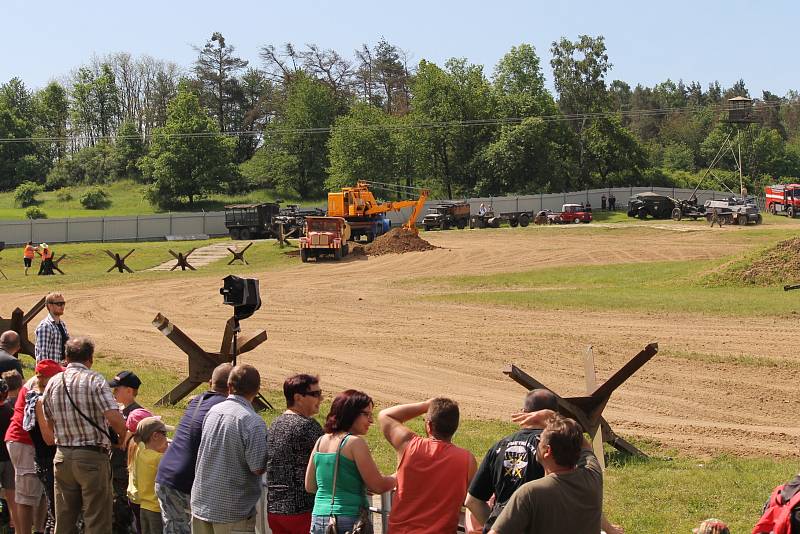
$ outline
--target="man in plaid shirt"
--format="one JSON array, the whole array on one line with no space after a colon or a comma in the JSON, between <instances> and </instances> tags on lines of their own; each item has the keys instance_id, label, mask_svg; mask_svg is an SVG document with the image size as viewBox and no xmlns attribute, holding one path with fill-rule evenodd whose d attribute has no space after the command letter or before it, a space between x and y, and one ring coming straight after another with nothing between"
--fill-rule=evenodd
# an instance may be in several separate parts
<instances>
[{"instance_id":1,"label":"man in plaid shirt","mask_svg":"<svg viewBox=\"0 0 800 534\"><path fill-rule=\"evenodd\" d=\"M57 451L54 459L56 530L57 534L74 532L79 513L83 510L84 534L107 534L112 531L112 497L111 470L108 452L112 445L108 425L120 436L126 435L125 421L107 382L99 373L90 370L93 362L94 344L88 337L71 338L66 344L66 371L49 382L43 394L43 408L46 416L45 423L52 427Z\"/></svg>"},{"instance_id":2,"label":"man in plaid shirt","mask_svg":"<svg viewBox=\"0 0 800 534\"><path fill-rule=\"evenodd\" d=\"M40 322L35 331L36 342L35 347L35 357L37 362L47 358L63 364L66 341L70 338L65 324L61 319L64 312L65 304L64 296L57 292L52 292L47 295L45 300L48 316Z\"/></svg>"}]
</instances>

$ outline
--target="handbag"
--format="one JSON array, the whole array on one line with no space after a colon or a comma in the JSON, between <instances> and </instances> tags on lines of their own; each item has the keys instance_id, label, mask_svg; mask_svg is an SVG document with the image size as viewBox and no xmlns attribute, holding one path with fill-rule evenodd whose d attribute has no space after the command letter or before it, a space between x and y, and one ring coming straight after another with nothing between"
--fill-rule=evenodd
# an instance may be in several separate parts
<instances>
[{"instance_id":1,"label":"handbag","mask_svg":"<svg viewBox=\"0 0 800 534\"><path fill-rule=\"evenodd\" d=\"M360 510L359 517L349 534L374 534L374 527L371 518L369 508L362 506Z\"/></svg>"}]
</instances>

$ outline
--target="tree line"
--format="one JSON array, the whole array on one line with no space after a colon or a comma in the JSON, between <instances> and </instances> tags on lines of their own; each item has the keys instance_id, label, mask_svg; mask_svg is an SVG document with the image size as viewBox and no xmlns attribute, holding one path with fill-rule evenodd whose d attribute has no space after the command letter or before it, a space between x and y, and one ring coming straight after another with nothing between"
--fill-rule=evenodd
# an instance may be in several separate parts
<instances>
[{"instance_id":1,"label":"tree line","mask_svg":"<svg viewBox=\"0 0 800 534\"><path fill-rule=\"evenodd\" d=\"M320 198L326 191L364 179L430 188L438 198L553 192L619 185L694 185L695 173L712 163L726 136L736 136L742 147L742 163L750 186L800 177L800 93L751 95L742 79L731 86L667 80L652 87L607 78L612 65L602 36L558 39L548 50L555 95L545 87L543 60L530 43L509 49L488 75L483 67L455 57L440 65L424 59L412 65L407 52L383 39L346 55L314 45L263 46L256 63L240 57L222 34L216 33L195 49L198 57L188 70L168 61L119 53L95 59L71 72L64 80L33 91L16 77L0 86L0 190L9 190L29 181L48 189L129 179L148 184L149 200L164 207L188 203L213 192L241 193L261 187L296 198ZM753 122L740 126L727 122L728 99L738 96L753 98ZM736 153L724 153L717 166L722 169L736 169Z\"/></svg>"}]
</instances>

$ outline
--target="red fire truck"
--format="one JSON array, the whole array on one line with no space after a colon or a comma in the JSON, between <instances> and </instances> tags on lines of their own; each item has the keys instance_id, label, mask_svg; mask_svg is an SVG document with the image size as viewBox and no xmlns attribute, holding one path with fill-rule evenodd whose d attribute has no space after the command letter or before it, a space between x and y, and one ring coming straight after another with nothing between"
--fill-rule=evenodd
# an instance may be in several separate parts
<instances>
[{"instance_id":1,"label":"red fire truck","mask_svg":"<svg viewBox=\"0 0 800 534\"><path fill-rule=\"evenodd\" d=\"M765 187L766 209L769 213L773 214L782 213L793 219L800 211L800 184L779 184Z\"/></svg>"}]
</instances>

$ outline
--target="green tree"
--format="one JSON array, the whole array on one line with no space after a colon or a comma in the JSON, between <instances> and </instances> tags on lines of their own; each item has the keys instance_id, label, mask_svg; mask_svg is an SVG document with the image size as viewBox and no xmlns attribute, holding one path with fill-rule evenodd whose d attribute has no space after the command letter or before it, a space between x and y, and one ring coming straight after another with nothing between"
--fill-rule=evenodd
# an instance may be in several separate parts
<instances>
[{"instance_id":1,"label":"green tree","mask_svg":"<svg viewBox=\"0 0 800 534\"><path fill-rule=\"evenodd\" d=\"M314 79L303 73L298 73L292 80L286 90L286 101L279 117L266 128L263 151L273 160L268 169L272 182L282 194L296 195L302 198L315 198L322 195L324 182L327 176L328 154L326 146L329 134L326 130L340 113L339 101L334 91L326 84Z\"/></svg>"},{"instance_id":2,"label":"green tree","mask_svg":"<svg viewBox=\"0 0 800 534\"><path fill-rule=\"evenodd\" d=\"M180 88L178 94L168 107L168 117L165 126L155 130L149 152L141 161L142 174L152 183L148 198L155 204L165 207L178 203L186 199L191 207L196 199L239 183L240 176L233 159L234 141L219 134L213 120L206 115L200 104L198 97L186 88Z\"/></svg>"},{"instance_id":3,"label":"green tree","mask_svg":"<svg viewBox=\"0 0 800 534\"><path fill-rule=\"evenodd\" d=\"M136 180L141 180L141 171L138 166L139 160L145 155L146 151L143 139L132 120L126 120L121 124L117 134L114 146L114 167L113 174L115 179L120 178L128 178Z\"/></svg>"},{"instance_id":4,"label":"green tree","mask_svg":"<svg viewBox=\"0 0 800 534\"><path fill-rule=\"evenodd\" d=\"M647 165L646 155L635 136L623 126L619 117L610 116L594 120L589 128L585 132L586 160L590 168L600 179L596 179L586 185L604 186L609 183L609 179L611 175L627 178L636 178Z\"/></svg>"},{"instance_id":5,"label":"green tree","mask_svg":"<svg viewBox=\"0 0 800 534\"><path fill-rule=\"evenodd\" d=\"M0 190L8 190L12 189L25 180L39 180L43 179L43 174L39 174L40 168L36 144L29 140L34 135L35 125L31 111L31 95L19 79L15 78L0 87L0 138L6 139L11 138L19 140L15 142L0 143Z\"/></svg>"},{"instance_id":6,"label":"green tree","mask_svg":"<svg viewBox=\"0 0 800 534\"><path fill-rule=\"evenodd\" d=\"M201 87L201 100L216 120L220 132L225 132L239 125L229 119L229 112L234 105L236 93L240 90L236 75L239 71L247 66L249 62L234 55L235 47L226 43L225 37L219 32L214 32L211 37L202 48L194 47L199 54L195 64L194 70Z\"/></svg>"},{"instance_id":7,"label":"green tree","mask_svg":"<svg viewBox=\"0 0 800 534\"><path fill-rule=\"evenodd\" d=\"M664 146L663 155L663 163L664 167L675 170L694 171L694 154L691 148L684 143L671 143Z\"/></svg>"},{"instance_id":8,"label":"green tree","mask_svg":"<svg viewBox=\"0 0 800 534\"><path fill-rule=\"evenodd\" d=\"M43 137L52 139L44 144L47 157L51 162L60 160L65 156L68 131L67 125L69 117L69 102L67 92L63 86L56 82L50 82L45 88L35 93L34 98L34 107L38 128Z\"/></svg>"}]
</instances>

